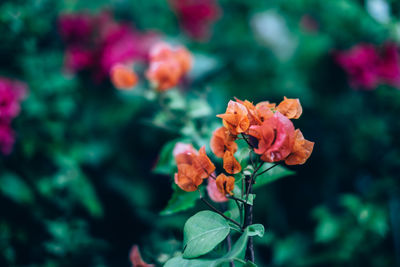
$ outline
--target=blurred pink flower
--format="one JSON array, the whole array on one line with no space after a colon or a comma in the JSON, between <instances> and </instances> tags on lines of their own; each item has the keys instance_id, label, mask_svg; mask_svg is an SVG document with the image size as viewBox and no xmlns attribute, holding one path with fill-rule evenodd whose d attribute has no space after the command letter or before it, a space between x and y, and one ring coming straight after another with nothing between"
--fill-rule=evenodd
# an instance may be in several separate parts
<instances>
[{"instance_id":1,"label":"blurred pink flower","mask_svg":"<svg viewBox=\"0 0 400 267\"><path fill-rule=\"evenodd\" d=\"M20 110L20 102L26 94L26 85L22 82L10 80L6 78L0 78L0 122L4 122L8 123L19 114Z\"/></svg>"},{"instance_id":2,"label":"blurred pink flower","mask_svg":"<svg viewBox=\"0 0 400 267\"><path fill-rule=\"evenodd\" d=\"M374 46L370 44L359 44L347 51L336 52L336 60L342 68L346 71L349 76L351 86L358 88L362 87L363 88L370 90L374 89L378 84L379 80L378 70L379 56Z\"/></svg>"},{"instance_id":3,"label":"blurred pink flower","mask_svg":"<svg viewBox=\"0 0 400 267\"><path fill-rule=\"evenodd\" d=\"M142 61L147 59L149 48L160 39L157 34L151 32L141 33L128 24L126 24L115 21L110 12L104 11L96 15L92 15L88 13L62 14L59 19L59 27L60 33L66 43L65 62L66 69L71 72L76 72L84 70L91 70L96 80L100 80L108 76L113 65L120 63L130 63L134 61Z\"/></svg>"},{"instance_id":4,"label":"blurred pink flower","mask_svg":"<svg viewBox=\"0 0 400 267\"><path fill-rule=\"evenodd\" d=\"M13 131L8 123L1 122L0 125L0 150L2 154L7 155L11 153L13 145L15 140Z\"/></svg>"},{"instance_id":5,"label":"blurred pink flower","mask_svg":"<svg viewBox=\"0 0 400 267\"><path fill-rule=\"evenodd\" d=\"M363 88L369 90L375 89L380 84L388 84L395 87L400 87L400 61L398 48L394 43L386 42L380 52L378 48L371 44L359 44L347 51L342 51L335 53L335 58L338 63L347 73L349 77L351 86L355 88Z\"/></svg>"},{"instance_id":6,"label":"blurred pink flower","mask_svg":"<svg viewBox=\"0 0 400 267\"><path fill-rule=\"evenodd\" d=\"M219 191L217 187L216 182L213 178L208 178L207 192L211 200L215 202L225 202L229 200ZM215 174L214 172L214 176L215 178Z\"/></svg>"},{"instance_id":7,"label":"blurred pink flower","mask_svg":"<svg viewBox=\"0 0 400 267\"><path fill-rule=\"evenodd\" d=\"M202 40L207 39L210 35L210 29L212 25L219 17L221 12L216 0L170 0L171 5L178 17L181 25L185 32L191 37L197 40Z\"/></svg>"}]
</instances>

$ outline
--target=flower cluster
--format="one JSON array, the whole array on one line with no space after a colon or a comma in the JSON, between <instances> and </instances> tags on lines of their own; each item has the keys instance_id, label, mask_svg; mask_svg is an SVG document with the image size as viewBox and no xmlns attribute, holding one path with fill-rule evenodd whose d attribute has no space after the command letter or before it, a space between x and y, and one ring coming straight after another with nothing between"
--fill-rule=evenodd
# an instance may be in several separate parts
<instances>
[{"instance_id":1,"label":"flower cluster","mask_svg":"<svg viewBox=\"0 0 400 267\"><path fill-rule=\"evenodd\" d=\"M359 44L347 51L343 51L335 53L335 58L338 63L347 73L349 77L351 86L355 88L361 88L369 90L375 89L380 84L386 84L400 88L400 59L397 46L393 43L385 43L380 52L378 48L371 44Z\"/></svg>"},{"instance_id":2,"label":"flower cluster","mask_svg":"<svg viewBox=\"0 0 400 267\"><path fill-rule=\"evenodd\" d=\"M149 66L146 72L146 76L153 88L161 92L169 90L178 84L186 73L191 69L193 60L191 54L186 48L182 47L173 48L168 43L160 42L152 46L149 53ZM138 83L138 77L133 69L133 64L116 64L111 70L110 74L111 80L114 86L119 89L131 89Z\"/></svg>"},{"instance_id":3,"label":"flower cluster","mask_svg":"<svg viewBox=\"0 0 400 267\"><path fill-rule=\"evenodd\" d=\"M170 0L171 5L178 17L180 21L181 26L189 36L196 40L203 40L208 38L210 34L210 29L212 24L217 20L220 15L220 9L215 0Z\"/></svg>"},{"instance_id":4,"label":"flower cluster","mask_svg":"<svg viewBox=\"0 0 400 267\"><path fill-rule=\"evenodd\" d=\"M4 155L11 153L14 142L14 133L12 129L11 124L12 120L19 114L20 110L20 104L21 100L25 97L26 93L26 85L22 82L10 80L6 78L0 78L0 150Z\"/></svg>"},{"instance_id":5,"label":"flower cluster","mask_svg":"<svg viewBox=\"0 0 400 267\"><path fill-rule=\"evenodd\" d=\"M112 68L118 64L128 64L138 60L142 61L147 59L148 51L150 46L159 40L158 35L152 32L142 33L138 31L128 24L120 23L115 21L110 12L102 12L95 15L86 13L64 14L59 17L59 30L61 35L67 46L65 54L65 66L68 71L75 72L84 70L88 70L92 72L96 80L104 79L110 72Z\"/></svg>"},{"instance_id":6,"label":"flower cluster","mask_svg":"<svg viewBox=\"0 0 400 267\"><path fill-rule=\"evenodd\" d=\"M243 101L238 99L229 102L225 113L216 116L221 118L224 126L215 130L210 142L211 149L215 156L223 159L223 168L227 174L234 175L241 171L242 167L234 155L238 148L236 140L244 139L255 154L259 155L259 159L264 162L278 162L283 161L288 165L304 164L311 154L313 149L314 143L304 139L302 132L294 127L291 119L298 119L302 113L302 108L298 99L289 99L285 97L279 105L265 101L255 105L247 100ZM198 153L191 145L178 143L174 150L174 156L179 170L175 175L175 183L185 191L195 191L203 180L210 177L207 190L212 200L219 202L227 201L226 196L231 195L234 188L235 178L222 173L216 177L214 173L215 167L205 153L205 149L203 146Z\"/></svg>"}]
</instances>

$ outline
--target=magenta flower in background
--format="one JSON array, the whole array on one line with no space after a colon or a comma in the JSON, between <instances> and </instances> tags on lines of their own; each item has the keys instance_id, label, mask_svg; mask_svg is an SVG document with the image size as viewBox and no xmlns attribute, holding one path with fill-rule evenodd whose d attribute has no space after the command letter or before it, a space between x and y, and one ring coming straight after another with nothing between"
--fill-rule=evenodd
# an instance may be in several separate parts
<instances>
[{"instance_id":1,"label":"magenta flower in background","mask_svg":"<svg viewBox=\"0 0 400 267\"><path fill-rule=\"evenodd\" d=\"M26 94L26 85L23 83L18 81L14 81L4 78L0 78L0 122L3 123L3 122L8 123L19 114L20 110L20 102Z\"/></svg>"},{"instance_id":2,"label":"magenta flower in background","mask_svg":"<svg viewBox=\"0 0 400 267\"><path fill-rule=\"evenodd\" d=\"M396 44L392 43L386 43L383 47L382 55L378 67L378 72L382 82L398 88L400 88L400 61L398 48Z\"/></svg>"},{"instance_id":3,"label":"magenta flower in background","mask_svg":"<svg viewBox=\"0 0 400 267\"><path fill-rule=\"evenodd\" d=\"M2 122L0 124L0 150L2 154L6 155L11 154L15 139L14 137L14 133L9 124Z\"/></svg>"},{"instance_id":4,"label":"magenta flower in background","mask_svg":"<svg viewBox=\"0 0 400 267\"><path fill-rule=\"evenodd\" d=\"M94 15L85 12L72 14L62 14L59 18L59 31L66 45L65 60L65 66L66 70L73 73L84 70L90 70L97 81L101 80L108 76L111 69L115 64L123 64L146 60L149 48L160 39L156 33L148 32L143 33L138 31L128 24L126 24L115 21L110 12L103 11L98 14Z\"/></svg>"},{"instance_id":5,"label":"magenta flower in background","mask_svg":"<svg viewBox=\"0 0 400 267\"><path fill-rule=\"evenodd\" d=\"M1 77L0 78L0 152L5 155L7 155L11 153L14 142L14 133L11 127L11 121L19 114L20 110L20 103L26 95L26 85L20 81L16 81Z\"/></svg>"},{"instance_id":6,"label":"magenta flower in background","mask_svg":"<svg viewBox=\"0 0 400 267\"><path fill-rule=\"evenodd\" d=\"M65 14L59 17L59 30L61 35L65 42L70 43L81 43L84 41L88 41L93 33L95 25L95 21L91 15L87 13L82 13L78 14Z\"/></svg>"},{"instance_id":7,"label":"magenta flower in background","mask_svg":"<svg viewBox=\"0 0 400 267\"><path fill-rule=\"evenodd\" d=\"M171 5L178 17L181 25L185 32L192 38L196 40L203 40L207 39L210 35L212 25L219 17L221 12L216 0L170 0Z\"/></svg>"},{"instance_id":8,"label":"magenta flower in background","mask_svg":"<svg viewBox=\"0 0 400 267\"><path fill-rule=\"evenodd\" d=\"M348 74L351 86L355 88L361 88L369 90L373 90L380 84L388 84L395 87L400 87L400 64L398 51L398 47L393 43L389 43L384 44L381 50L375 46L371 44L359 44L347 51L335 52L335 58L338 63L345 71Z\"/></svg>"},{"instance_id":9,"label":"magenta flower in background","mask_svg":"<svg viewBox=\"0 0 400 267\"><path fill-rule=\"evenodd\" d=\"M379 56L374 46L369 44L359 44L347 51L336 52L336 60L339 64L347 73L349 77L351 86L357 88L362 88L370 90L374 89L378 85L379 79L378 72Z\"/></svg>"}]
</instances>

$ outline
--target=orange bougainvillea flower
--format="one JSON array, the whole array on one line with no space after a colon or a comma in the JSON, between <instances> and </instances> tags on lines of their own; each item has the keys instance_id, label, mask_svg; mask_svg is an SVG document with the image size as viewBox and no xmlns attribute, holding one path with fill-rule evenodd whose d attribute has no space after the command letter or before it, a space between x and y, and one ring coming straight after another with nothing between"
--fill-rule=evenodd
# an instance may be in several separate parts
<instances>
[{"instance_id":1,"label":"orange bougainvillea flower","mask_svg":"<svg viewBox=\"0 0 400 267\"><path fill-rule=\"evenodd\" d=\"M175 146L173 150L173 155L175 158L175 159L177 166L181 164L192 164L193 162L193 156L197 156L199 154L198 153L193 147L191 144L189 144L178 142Z\"/></svg>"},{"instance_id":2,"label":"orange bougainvillea flower","mask_svg":"<svg viewBox=\"0 0 400 267\"><path fill-rule=\"evenodd\" d=\"M139 251L139 247L136 245L134 245L131 249L129 254L129 258L132 265L132 267L153 267L156 265L150 264L146 264L148 263L144 262Z\"/></svg>"},{"instance_id":3,"label":"orange bougainvillea flower","mask_svg":"<svg viewBox=\"0 0 400 267\"><path fill-rule=\"evenodd\" d=\"M235 174L240 172L241 170L242 169L240 164L236 159L231 151L226 151L223 157L223 167L227 173L231 174Z\"/></svg>"},{"instance_id":4,"label":"orange bougainvillea flower","mask_svg":"<svg viewBox=\"0 0 400 267\"><path fill-rule=\"evenodd\" d=\"M217 187L216 182L217 181L211 178L208 178L207 192L211 200L215 202L224 202L228 201L228 200L225 195L221 193Z\"/></svg>"},{"instance_id":5,"label":"orange bougainvillea flower","mask_svg":"<svg viewBox=\"0 0 400 267\"><path fill-rule=\"evenodd\" d=\"M146 73L146 76L156 90L161 91L165 91L177 85L181 77L182 72L179 64L176 60L172 60L168 60L158 61L151 62L150 66Z\"/></svg>"},{"instance_id":6,"label":"orange bougainvillea flower","mask_svg":"<svg viewBox=\"0 0 400 267\"><path fill-rule=\"evenodd\" d=\"M136 74L132 69L132 68L122 64L117 64L111 68L110 75L111 81L116 88L119 89L125 90L132 89L138 82L138 78Z\"/></svg>"},{"instance_id":7,"label":"orange bougainvillea flower","mask_svg":"<svg viewBox=\"0 0 400 267\"><path fill-rule=\"evenodd\" d=\"M233 195L232 190L233 192L235 182L235 178L231 176L227 176L224 174L220 174L216 179L216 185L220 193L221 193L224 195Z\"/></svg>"},{"instance_id":8,"label":"orange bougainvillea flower","mask_svg":"<svg viewBox=\"0 0 400 267\"><path fill-rule=\"evenodd\" d=\"M255 153L260 154L261 156L261 160L268 162L275 162L280 161L286 158L292 151L294 145L295 133L293 123L286 117L277 111L273 116L266 120L259 126L251 126L251 129L249 131L249 135L251 135L258 139L258 147L254 149Z\"/></svg>"},{"instance_id":9,"label":"orange bougainvillea flower","mask_svg":"<svg viewBox=\"0 0 400 267\"><path fill-rule=\"evenodd\" d=\"M243 101L237 98L234 99L239 103L246 107L248 114L249 121L250 125L257 125L261 123L261 122L257 114L257 112L256 108L253 103L247 100L245 100Z\"/></svg>"},{"instance_id":10,"label":"orange bougainvillea flower","mask_svg":"<svg viewBox=\"0 0 400 267\"><path fill-rule=\"evenodd\" d=\"M260 123L259 124L270 118L274 115L275 108L275 104L273 103L269 103L268 101L264 101L257 104L255 108L256 108L256 112L258 119Z\"/></svg>"},{"instance_id":11,"label":"orange bougainvillea flower","mask_svg":"<svg viewBox=\"0 0 400 267\"><path fill-rule=\"evenodd\" d=\"M230 102L229 100L228 106L225 113L223 114L217 115L217 117L222 118L224 126L228 129L231 134L236 135L237 135L244 132L249 128L250 124L248 116L248 112L245 106L237 102L231 100Z\"/></svg>"},{"instance_id":12,"label":"orange bougainvillea flower","mask_svg":"<svg viewBox=\"0 0 400 267\"><path fill-rule=\"evenodd\" d=\"M277 106L276 110L280 112L282 114L290 119L297 119L301 116L302 112L302 107L300 103L299 99L291 99L284 97L284 100Z\"/></svg>"},{"instance_id":13,"label":"orange bougainvillea flower","mask_svg":"<svg viewBox=\"0 0 400 267\"><path fill-rule=\"evenodd\" d=\"M185 191L190 192L197 190L198 186L203 182L203 180L200 176L200 174L197 169L193 165L185 164L181 164L179 165L178 166L178 171L175 175L175 182L181 189Z\"/></svg>"},{"instance_id":14,"label":"orange bougainvillea flower","mask_svg":"<svg viewBox=\"0 0 400 267\"><path fill-rule=\"evenodd\" d=\"M202 147L198 152L189 144L177 143L173 151L173 154L178 167L178 171L175 175L175 183L181 188L185 191L195 191L202 182L202 180L209 177L215 170L215 166L207 156L205 151L205 147Z\"/></svg>"},{"instance_id":15,"label":"orange bougainvillea flower","mask_svg":"<svg viewBox=\"0 0 400 267\"><path fill-rule=\"evenodd\" d=\"M200 176L200 177L204 179L209 177L215 170L215 166L211 161L206 154L204 145L199 151L199 153L194 159L194 164L197 169Z\"/></svg>"},{"instance_id":16,"label":"orange bougainvillea flower","mask_svg":"<svg viewBox=\"0 0 400 267\"><path fill-rule=\"evenodd\" d=\"M232 136L229 132L225 127L221 127L219 128L213 132L213 135L210 142L212 152L218 157L221 158L225 155L225 151L230 151L233 153L237 152L238 147L236 143L235 142L235 136Z\"/></svg>"},{"instance_id":17,"label":"orange bougainvillea flower","mask_svg":"<svg viewBox=\"0 0 400 267\"><path fill-rule=\"evenodd\" d=\"M295 141L291 154L285 159L285 163L288 165L295 165L304 164L308 158L309 158L313 150L314 144L314 142L309 141L305 139L304 138L302 133L298 128L295 132Z\"/></svg>"}]
</instances>

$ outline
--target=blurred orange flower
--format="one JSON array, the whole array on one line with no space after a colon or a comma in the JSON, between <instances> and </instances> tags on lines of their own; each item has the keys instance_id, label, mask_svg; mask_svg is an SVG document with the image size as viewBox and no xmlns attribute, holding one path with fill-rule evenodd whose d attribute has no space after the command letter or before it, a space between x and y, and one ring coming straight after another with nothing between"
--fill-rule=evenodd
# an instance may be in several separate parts
<instances>
[{"instance_id":1,"label":"blurred orange flower","mask_svg":"<svg viewBox=\"0 0 400 267\"><path fill-rule=\"evenodd\" d=\"M266 120L259 126L251 126L249 131L249 135L251 135L258 139L258 147L254 149L254 152L261 155L261 160L268 162L275 162L280 161L284 159L291 153L294 143L295 135L293 123L286 117L277 111L273 116Z\"/></svg>"},{"instance_id":2,"label":"blurred orange flower","mask_svg":"<svg viewBox=\"0 0 400 267\"><path fill-rule=\"evenodd\" d=\"M250 125L247 108L244 105L237 102L231 100L230 102L229 100L228 106L225 113L217 115L217 117L222 118L224 126L228 129L231 134L236 135L237 135L244 132L248 129Z\"/></svg>"},{"instance_id":3,"label":"blurred orange flower","mask_svg":"<svg viewBox=\"0 0 400 267\"><path fill-rule=\"evenodd\" d=\"M149 68L146 73L146 76L149 80L154 88L159 91L165 91L177 85L179 82L181 75L181 69L177 61L173 60L165 60L161 61L156 61L151 63Z\"/></svg>"},{"instance_id":4,"label":"blurred orange flower","mask_svg":"<svg viewBox=\"0 0 400 267\"><path fill-rule=\"evenodd\" d=\"M191 69L193 60L191 54L187 49L183 47L173 48L167 43L162 42L154 45L150 51L149 56L150 60L150 64L149 68L146 73L146 76L150 81L155 88L160 91L165 91L177 85L182 77L184 75Z\"/></svg>"},{"instance_id":5,"label":"blurred orange flower","mask_svg":"<svg viewBox=\"0 0 400 267\"><path fill-rule=\"evenodd\" d=\"M191 54L186 48L182 47L178 47L175 51L175 56L181 68L182 74L186 74L191 68L193 64L193 59Z\"/></svg>"},{"instance_id":6,"label":"blurred orange flower","mask_svg":"<svg viewBox=\"0 0 400 267\"><path fill-rule=\"evenodd\" d=\"M291 154L285 159L285 163L288 165L293 165L304 164L306 161L310 156L313 150L314 144L314 142L309 141L305 139L304 138L302 133L298 128L295 132L295 141Z\"/></svg>"},{"instance_id":7,"label":"blurred orange flower","mask_svg":"<svg viewBox=\"0 0 400 267\"><path fill-rule=\"evenodd\" d=\"M231 151L226 151L223 157L223 167L227 173L231 174L235 174L241 171L241 169L242 169L240 164L236 159Z\"/></svg>"},{"instance_id":8,"label":"blurred orange flower","mask_svg":"<svg viewBox=\"0 0 400 267\"><path fill-rule=\"evenodd\" d=\"M219 191L221 193L224 195L230 194L228 195L233 195L232 191L233 191L234 188L235 178L231 176L227 176L224 174L220 174L216 179L216 184Z\"/></svg>"},{"instance_id":9,"label":"blurred orange flower","mask_svg":"<svg viewBox=\"0 0 400 267\"><path fill-rule=\"evenodd\" d=\"M213 132L213 135L210 142L212 152L218 157L221 158L224 156L225 151L230 151L233 153L237 152L238 147L236 143L233 141L235 141L235 137L230 134L228 130L224 127L219 128Z\"/></svg>"},{"instance_id":10,"label":"blurred orange flower","mask_svg":"<svg viewBox=\"0 0 400 267\"><path fill-rule=\"evenodd\" d=\"M111 81L116 88L119 89L125 90L132 89L138 82L138 78L135 72L129 67L125 65L121 64L117 64L112 67L110 74Z\"/></svg>"},{"instance_id":11,"label":"blurred orange flower","mask_svg":"<svg viewBox=\"0 0 400 267\"><path fill-rule=\"evenodd\" d=\"M302 112L302 107L300 103L299 99L291 99L284 97L284 100L277 106L276 110L278 111L285 116L290 119L297 119L301 116Z\"/></svg>"},{"instance_id":12,"label":"blurred orange flower","mask_svg":"<svg viewBox=\"0 0 400 267\"><path fill-rule=\"evenodd\" d=\"M196 168L192 165L186 164L181 164L179 165L178 166L178 171L175 175L175 182L181 189L185 191L190 192L197 190L198 186L203 182L203 180L200 176L200 174Z\"/></svg>"}]
</instances>

